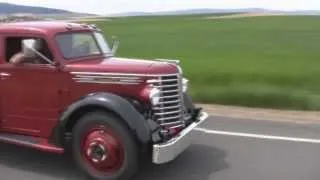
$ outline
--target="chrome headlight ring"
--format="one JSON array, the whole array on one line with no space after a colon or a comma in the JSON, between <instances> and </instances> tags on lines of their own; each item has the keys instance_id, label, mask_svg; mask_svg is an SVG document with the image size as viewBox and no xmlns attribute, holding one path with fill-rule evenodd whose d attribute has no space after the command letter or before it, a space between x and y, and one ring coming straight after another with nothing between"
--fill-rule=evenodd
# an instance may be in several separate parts
<instances>
[{"instance_id":1,"label":"chrome headlight ring","mask_svg":"<svg viewBox=\"0 0 320 180\"><path fill-rule=\"evenodd\" d=\"M155 106L159 104L160 102L161 91L157 88L153 87L150 91L149 95L149 99L152 105Z\"/></svg>"},{"instance_id":2,"label":"chrome headlight ring","mask_svg":"<svg viewBox=\"0 0 320 180\"><path fill-rule=\"evenodd\" d=\"M182 89L184 93L187 92L188 88L188 84L189 80L187 78L183 78L182 81Z\"/></svg>"}]
</instances>

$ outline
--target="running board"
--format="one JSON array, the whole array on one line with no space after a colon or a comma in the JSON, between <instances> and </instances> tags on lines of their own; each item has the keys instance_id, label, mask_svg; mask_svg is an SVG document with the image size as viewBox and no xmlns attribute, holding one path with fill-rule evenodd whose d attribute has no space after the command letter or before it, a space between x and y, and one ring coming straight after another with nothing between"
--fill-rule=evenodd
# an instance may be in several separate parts
<instances>
[{"instance_id":1,"label":"running board","mask_svg":"<svg viewBox=\"0 0 320 180\"><path fill-rule=\"evenodd\" d=\"M49 143L47 139L37 137L22 135L9 133L5 133L1 132L0 135L0 142L3 142L12 144L19 145L32 148L43 151L48 152L62 154L64 151L64 149L53 145Z\"/></svg>"}]
</instances>

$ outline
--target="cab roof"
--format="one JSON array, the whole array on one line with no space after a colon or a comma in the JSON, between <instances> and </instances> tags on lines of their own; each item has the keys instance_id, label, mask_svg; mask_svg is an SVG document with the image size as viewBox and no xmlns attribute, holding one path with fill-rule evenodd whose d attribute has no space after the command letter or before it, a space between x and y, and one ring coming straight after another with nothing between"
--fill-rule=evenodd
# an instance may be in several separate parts
<instances>
[{"instance_id":1,"label":"cab roof","mask_svg":"<svg viewBox=\"0 0 320 180\"><path fill-rule=\"evenodd\" d=\"M6 23L0 24L0 33L7 32L21 33L25 32L32 33L55 33L72 31L91 30L92 30L96 28L87 24L75 23L66 22L58 21L28 21L24 22L18 22Z\"/></svg>"}]
</instances>

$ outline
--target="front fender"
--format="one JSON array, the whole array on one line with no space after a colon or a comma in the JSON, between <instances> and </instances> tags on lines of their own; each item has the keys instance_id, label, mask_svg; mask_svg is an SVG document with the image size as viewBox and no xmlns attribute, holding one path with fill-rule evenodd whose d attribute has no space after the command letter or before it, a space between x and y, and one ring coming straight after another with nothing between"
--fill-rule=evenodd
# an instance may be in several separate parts
<instances>
[{"instance_id":1,"label":"front fender","mask_svg":"<svg viewBox=\"0 0 320 180\"><path fill-rule=\"evenodd\" d=\"M74 113L81 108L88 106L98 106L106 109L116 114L121 117L131 130L136 136L137 140L141 143L146 144L150 141L151 135L150 129L144 117L125 99L117 95L109 93L95 93L86 96L71 105L65 110L61 116L59 124L59 130L58 136L64 136L65 130L66 125L70 119L73 113Z\"/></svg>"}]
</instances>

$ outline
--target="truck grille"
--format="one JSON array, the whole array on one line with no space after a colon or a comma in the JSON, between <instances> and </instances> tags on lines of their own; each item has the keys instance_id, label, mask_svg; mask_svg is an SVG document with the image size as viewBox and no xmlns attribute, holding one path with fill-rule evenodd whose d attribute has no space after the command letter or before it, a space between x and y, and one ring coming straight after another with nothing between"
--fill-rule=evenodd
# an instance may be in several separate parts
<instances>
[{"instance_id":1,"label":"truck grille","mask_svg":"<svg viewBox=\"0 0 320 180\"><path fill-rule=\"evenodd\" d=\"M160 77L152 82L153 86L154 86L160 89L161 93L161 97L160 104L156 106L152 107L153 111L153 115L154 115L156 120L159 125L166 129L170 129L182 127L184 126L184 122L182 116L183 115L182 88L181 81L182 83L181 76L179 75L164 75Z\"/></svg>"}]
</instances>

